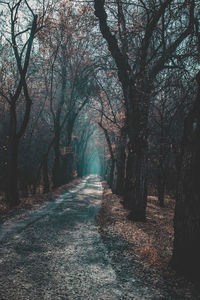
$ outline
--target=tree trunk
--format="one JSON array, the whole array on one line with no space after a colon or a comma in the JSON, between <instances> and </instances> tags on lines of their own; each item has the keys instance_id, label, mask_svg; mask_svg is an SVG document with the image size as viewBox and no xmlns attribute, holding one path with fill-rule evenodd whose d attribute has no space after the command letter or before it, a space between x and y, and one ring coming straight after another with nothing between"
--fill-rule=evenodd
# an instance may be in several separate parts
<instances>
[{"instance_id":1,"label":"tree trunk","mask_svg":"<svg viewBox=\"0 0 200 300\"><path fill-rule=\"evenodd\" d=\"M122 196L124 192L125 178L125 164L126 156L125 152L126 144L126 132L125 128L123 128L121 129L118 153L116 163L116 179L114 183L114 192L118 195Z\"/></svg>"},{"instance_id":2,"label":"tree trunk","mask_svg":"<svg viewBox=\"0 0 200 300\"><path fill-rule=\"evenodd\" d=\"M55 188L60 186L60 175L61 177L60 170L60 132L59 128L56 128L55 133L54 150L55 155L53 167L52 174L53 187Z\"/></svg>"},{"instance_id":3,"label":"tree trunk","mask_svg":"<svg viewBox=\"0 0 200 300\"><path fill-rule=\"evenodd\" d=\"M27 184L22 182L20 185L20 193L22 197L28 197L29 196L28 189L28 185Z\"/></svg>"},{"instance_id":4,"label":"tree trunk","mask_svg":"<svg viewBox=\"0 0 200 300\"><path fill-rule=\"evenodd\" d=\"M43 167L43 192L44 194L49 192L49 183L48 168L48 159L49 158L45 159Z\"/></svg>"},{"instance_id":5,"label":"tree trunk","mask_svg":"<svg viewBox=\"0 0 200 300\"><path fill-rule=\"evenodd\" d=\"M73 178L74 164L74 156L72 144L72 135L75 119L76 118L72 116L71 119L68 120L66 128L65 145L67 152L66 154L62 156L62 167L61 165L62 173L62 184L65 184L69 182Z\"/></svg>"},{"instance_id":6,"label":"tree trunk","mask_svg":"<svg viewBox=\"0 0 200 300\"><path fill-rule=\"evenodd\" d=\"M16 108L15 101L10 107L10 132L8 150L8 173L7 190L6 197L9 207L13 207L18 205L20 201L19 202L18 183L18 151L19 141L17 137L16 130Z\"/></svg>"},{"instance_id":7,"label":"tree trunk","mask_svg":"<svg viewBox=\"0 0 200 300\"><path fill-rule=\"evenodd\" d=\"M132 149L131 145L128 153L128 157L126 171L126 178L124 198L124 207L130 210L129 218L136 221L145 221L146 217L146 213L147 191L147 171L146 154L141 148L141 152L134 152L133 147Z\"/></svg>"},{"instance_id":8,"label":"tree trunk","mask_svg":"<svg viewBox=\"0 0 200 300\"><path fill-rule=\"evenodd\" d=\"M62 157L62 169L61 167L62 173L62 178L61 180L62 184L66 184L67 183L71 180L72 180L73 176L74 157L74 156L73 152L70 152L68 153ZM68 147L70 147L69 145Z\"/></svg>"},{"instance_id":9,"label":"tree trunk","mask_svg":"<svg viewBox=\"0 0 200 300\"><path fill-rule=\"evenodd\" d=\"M174 224L175 235L174 242L174 248L171 263L176 270L193 279L199 280L200 276L200 200L200 178L199 174L200 166L200 95L200 71L197 78L199 88L197 97L192 109L185 121L183 141L183 155L181 177L178 188L178 193L176 201Z\"/></svg>"},{"instance_id":10,"label":"tree trunk","mask_svg":"<svg viewBox=\"0 0 200 300\"><path fill-rule=\"evenodd\" d=\"M8 175L7 194L7 202L10 208L18 205L20 201L19 202L18 183L18 139L17 141L16 137L11 137L9 153L8 168Z\"/></svg>"},{"instance_id":11,"label":"tree trunk","mask_svg":"<svg viewBox=\"0 0 200 300\"><path fill-rule=\"evenodd\" d=\"M127 115L128 121L128 136L129 140L128 145L128 156L126 170L126 178L124 200L124 206L130 210L129 218L136 221L145 221L146 217L147 189L147 154L148 149L147 134L147 125L149 105L149 97L150 93L147 89L148 83L143 82L144 89L139 82L137 89L130 89L130 93L128 96L129 102L130 104L132 99L132 106L130 105Z\"/></svg>"},{"instance_id":12,"label":"tree trunk","mask_svg":"<svg viewBox=\"0 0 200 300\"><path fill-rule=\"evenodd\" d=\"M78 177L82 177L84 173L84 162L82 154L81 156L78 160L77 165L77 169Z\"/></svg>"},{"instance_id":13,"label":"tree trunk","mask_svg":"<svg viewBox=\"0 0 200 300\"><path fill-rule=\"evenodd\" d=\"M167 170L168 166L169 146L169 142L167 138L167 133L164 121L164 117L162 113L160 123L161 123L160 134L159 144L158 161L158 179L157 184L158 198L159 204L162 208L164 205L164 200L166 184Z\"/></svg>"},{"instance_id":14,"label":"tree trunk","mask_svg":"<svg viewBox=\"0 0 200 300\"><path fill-rule=\"evenodd\" d=\"M107 178L108 183L111 188L113 187L113 180L115 165L115 156L112 148L112 144L111 139L109 135L108 130L105 128L103 126L101 122L98 123L102 130L103 130L107 144L110 156L110 163L109 174Z\"/></svg>"},{"instance_id":15,"label":"tree trunk","mask_svg":"<svg viewBox=\"0 0 200 300\"><path fill-rule=\"evenodd\" d=\"M163 174L162 170L159 174L158 179L158 184L157 188L158 192L158 197L159 205L162 207L164 207L164 198L165 194L166 182L165 174Z\"/></svg>"},{"instance_id":16,"label":"tree trunk","mask_svg":"<svg viewBox=\"0 0 200 300\"><path fill-rule=\"evenodd\" d=\"M111 155L110 166L110 171L108 181L109 186L112 188L113 186L114 170L115 170L115 161Z\"/></svg>"}]
</instances>

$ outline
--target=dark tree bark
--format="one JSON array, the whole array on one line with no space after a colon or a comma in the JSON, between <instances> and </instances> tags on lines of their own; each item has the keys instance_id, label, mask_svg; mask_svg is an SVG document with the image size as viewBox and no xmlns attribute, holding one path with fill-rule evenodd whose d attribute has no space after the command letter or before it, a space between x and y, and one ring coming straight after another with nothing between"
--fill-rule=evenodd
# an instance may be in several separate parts
<instances>
[{"instance_id":1,"label":"dark tree bark","mask_svg":"<svg viewBox=\"0 0 200 300\"><path fill-rule=\"evenodd\" d=\"M164 199L166 186L166 182L168 165L168 158L169 148L168 143L166 139L167 139L165 132L164 123L163 125L163 120L161 120L161 130L159 147L158 160L158 173L157 184L158 198L159 204L162 208L164 205Z\"/></svg>"},{"instance_id":2,"label":"dark tree bark","mask_svg":"<svg viewBox=\"0 0 200 300\"><path fill-rule=\"evenodd\" d=\"M17 136L16 130L16 122L17 124L16 117L16 106L14 100L13 102L10 106L10 132L9 136L8 155L8 170L7 189L6 196L7 202L11 208L19 204L19 200L18 183L18 150L19 140Z\"/></svg>"},{"instance_id":3,"label":"dark tree bark","mask_svg":"<svg viewBox=\"0 0 200 300\"><path fill-rule=\"evenodd\" d=\"M158 197L159 205L162 207L164 207L164 198L165 194L166 182L166 178L164 173L163 173L164 171L162 170L159 174L158 180L158 184L157 188L158 192Z\"/></svg>"},{"instance_id":4,"label":"dark tree bark","mask_svg":"<svg viewBox=\"0 0 200 300\"><path fill-rule=\"evenodd\" d=\"M48 159L49 158L45 159L43 167L43 192L44 194L49 192L50 185L49 182L48 166Z\"/></svg>"},{"instance_id":5,"label":"dark tree bark","mask_svg":"<svg viewBox=\"0 0 200 300\"><path fill-rule=\"evenodd\" d=\"M63 106L65 102L66 96L67 74L66 63L66 59L64 54L62 55L63 59L63 64L61 68L62 79L61 88L61 92L60 101L55 115L55 117L53 113L54 119L54 131L55 135L54 146L54 152L55 154L53 167L52 174L53 185L54 187L55 188L61 185L61 162L60 145L61 133L63 126L62 124L61 126L61 115ZM66 49L66 45L65 45L61 48L64 50Z\"/></svg>"},{"instance_id":6,"label":"dark tree bark","mask_svg":"<svg viewBox=\"0 0 200 300\"><path fill-rule=\"evenodd\" d=\"M62 159L62 164L61 168L62 178L61 180L63 185L69 182L73 178L74 164L74 156L72 144L72 136L74 125L77 115L76 113L71 112L67 121L66 131L65 142L65 146L67 150L68 150L66 154L61 157Z\"/></svg>"},{"instance_id":7,"label":"dark tree bark","mask_svg":"<svg viewBox=\"0 0 200 300\"><path fill-rule=\"evenodd\" d=\"M60 126L59 124L55 124L55 131L54 148L54 162L52 171L52 175L53 187L55 188L60 186L61 184L61 164L60 159L61 161L60 146L60 141L61 131Z\"/></svg>"},{"instance_id":8,"label":"dark tree bark","mask_svg":"<svg viewBox=\"0 0 200 300\"><path fill-rule=\"evenodd\" d=\"M121 196L124 194L125 178L125 172L126 156L125 152L126 146L126 137L127 133L126 132L126 128L122 128L120 131L120 139L118 145L117 155L116 164L116 177L114 181L114 185L113 189L116 194Z\"/></svg>"},{"instance_id":9,"label":"dark tree bark","mask_svg":"<svg viewBox=\"0 0 200 300\"><path fill-rule=\"evenodd\" d=\"M200 200L200 178L199 174L200 166L200 71L197 76L198 90L196 100L189 114L185 121L184 127L182 161L182 167L180 179L178 187L178 193L176 201L174 224L175 233L174 244L174 249L171 264L176 270L193 279L199 280L200 276Z\"/></svg>"},{"instance_id":10,"label":"dark tree bark","mask_svg":"<svg viewBox=\"0 0 200 300\"><path fill-rule=\"evenodd\" d=\"M115 159L114 152L113 152L111 140L108 132L106 128L105 129L100 121L99 123L98 123L102 130L103 130L106 140L108 147L108 148L110 155L111 159L110 157L110 171L108 175L108 183L112 189L113 185L113 178L115 166Z\"/></svg>"},{"instance_id":11,"label":"dark tree bark","mask_svg":"<svg viewBox=\"0 0 200 300\"><path fill-rule=\"evenodd\" d=\"M130 95L128 95L128 99L132 99L132 104L130 101L129 108L127 112L128 126L128 136L129 140L128 145L128 155L126 169L126 177L124 199L124 206L130 210L129 218L138 221L144 221L146 217L147 189L147 156L148 152L147 133L147 125L149 109L149 101L151 89L150 84L147 80L143 79L144 86L142 87L140 84L140 80L138 80L137 88L130 88Z\"/></svg>"}]
</instances>

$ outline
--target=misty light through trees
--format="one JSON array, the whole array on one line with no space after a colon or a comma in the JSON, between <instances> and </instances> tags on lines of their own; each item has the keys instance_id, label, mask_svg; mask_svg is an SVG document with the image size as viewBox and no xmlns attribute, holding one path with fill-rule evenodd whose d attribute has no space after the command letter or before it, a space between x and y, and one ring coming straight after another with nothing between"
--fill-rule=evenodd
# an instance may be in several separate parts
<instances>
[{"instance_id":1,"label":"misty light through trees","mask_svg":"<svg viewBox=\"0 0 200 300\"><path fill-rule=\"evenodd\" d=\"M102 0L86 1L58 0L24 0L0 1L0 135L0 185L1 199L8 209L13 209L20 205L22 198L41 193L46 194L70 182L76 177L80 178L90 174L97 174L107 182L113 193L121 197L128 219L134 222L147 222L146 211L150 193L157 197L159 206L164 208L167 195L176 201L174 224L174 242L172 258L169 263L175 270L195 280L200 274L200 178L199 174L200 164L200 19L200 0L167 0L155 1L151 0L109 1Z\"/></svg>"}]
</instances>

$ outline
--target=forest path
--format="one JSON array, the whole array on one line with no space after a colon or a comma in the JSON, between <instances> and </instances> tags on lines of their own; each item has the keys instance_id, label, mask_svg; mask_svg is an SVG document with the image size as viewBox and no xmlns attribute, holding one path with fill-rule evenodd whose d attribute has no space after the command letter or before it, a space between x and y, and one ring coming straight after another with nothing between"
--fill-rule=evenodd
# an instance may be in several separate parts
<instances>
[{"instance_id":1,"label":"forest path","mask_svg":"<svg viewBox=\"0 0 200 300\"><path fill-rule=\"evenodd\" d=\"M54 300L63 299L85 299L98 300L103 299L107 300L112 299L156 299L146 287L141 285L139 289L134 286L134 278L130 277L126 282L121 282L115 272L108 254L108 252L99 232L96 223L96 217L100 209L103 188L99 177L94 175L90 175L83 179L81 183L58 197L53 202L49 202L42 206L36 211L29 213L25 216L17 214L12 220L8 220L1 225L0 232L0 300L6 300L25 299L37 300L50 299ZM140 296L145 294L145 298Z\"/></svg>"}]
</instances>

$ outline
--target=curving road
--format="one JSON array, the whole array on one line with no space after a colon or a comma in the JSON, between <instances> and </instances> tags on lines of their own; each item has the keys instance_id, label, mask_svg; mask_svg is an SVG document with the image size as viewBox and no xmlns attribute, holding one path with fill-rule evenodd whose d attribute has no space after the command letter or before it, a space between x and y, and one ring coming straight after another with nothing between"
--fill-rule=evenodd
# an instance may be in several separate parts
<instances>
[{"instance_id":1,"label":"curving road","mask_svg":"<svg viewBox=\"0 0 200 300\"><path fill-rule=\"evenodd\" d=\"M80 184L69 190L52 202L49 202L34 211L24 211L2 224L0 228L0 300L19 300L23 299L30 300L44 300L48 299L55 300L78 299L104 300L114 299L155 299L145 287L142 287L138 290L134 289L134 278L129 278L125 283L120 281L112 265L105 245L100 236L96 223L96 217L100 208L102 193L102 186L99 176L91 175L83 179ZM143 294L148 295L143 298L139 297ZM127 293L127 288L129 291L129 297Z\"/></svg>"}]
</instances>

